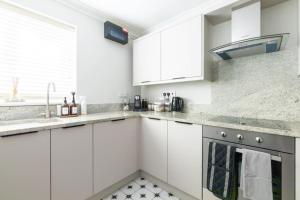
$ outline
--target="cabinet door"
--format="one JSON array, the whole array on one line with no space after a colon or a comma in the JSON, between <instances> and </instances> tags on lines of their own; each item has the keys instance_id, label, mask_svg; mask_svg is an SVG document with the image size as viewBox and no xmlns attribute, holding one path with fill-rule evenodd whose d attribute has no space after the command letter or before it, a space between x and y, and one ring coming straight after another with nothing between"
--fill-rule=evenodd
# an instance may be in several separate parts
<instances>
[{"instance_id":1,"label":"cabinet door","mask_svg":"<svg viewBox=\"0 0 300 200\"><path fill-rule=\"evenodd\" d=\"M43 131L24 135L19 135L3 138L0 139L0 158L1 162L0 167L0 199L7 200L18 200L22 199L35 200L50 200L50 131Z\"/></svg>"},{"instance_id":2,"label":"cabinet door","mask_svg":"<svg viewBox=\"0 0 300 200\"><path fill-rule=\"evenodd\" d=\"M141 121L141 126L140 149L140 161L141 169L146 172L164 181L167 181L167 121L162 120L158 120L147 118L143 118Z\"/></svg>"},{"instance_id":3,"label":"cabinet door","mask_svg":"<svg viewBox=\"0 0 300 200\"><path fill-rule=\"evenodd\" d=\"M162 80L182 79L186 78L195 77L199 77L203 76L203 63L202 65L203 60L202 56L203 52L202 37L202 16L194 18L180 24L165 30L161 34L161 76Z\"/></svg>"},{"instance_id":4,"label":"cabinet door","mask_svg":"<svg viewBox=\"0 0 300 200\"><path fill-rule=\"evenodd\" d=\"M133 81L134 85L137 85L150 82L156 81L160 81L160 33L156 33L134 41L133 48Z\"/></svg>"},{"instance_id":5,"label":"cabinet door","mask_svg":"<svg viewBox=\"0 0 300 200\"><path fill-rule=\"evenodd\" d=\"M117 182L137 171L138 171L137 140L137 119L125 119L127 120L105 122L101 123L94 124L94 191L99 192Z\"/></svg>"},{"instance_id":6,"label":"cabinet door","mask_svg":"<svg viewBox=\"0 0 300 200\"><path fill-rule=\"evenodd\" d=\"M51 131L51 176L52 200L81 200L85 199L89 197L93 194L92 189L93 180L92 175L92 125L86 125L77 127L56 129Z\"/></svg>"},{"instance_id":7,"label":"cabinet door","mask_svg":"<svg viewBox=\"0 0 300 200\"><path fill-rule=\"evenodd\" d=\"M168 122L168 183L189 194L199 199L203 198L202 197L202 125L184 124L173 122Z\"/></svg>"}]
</instances>

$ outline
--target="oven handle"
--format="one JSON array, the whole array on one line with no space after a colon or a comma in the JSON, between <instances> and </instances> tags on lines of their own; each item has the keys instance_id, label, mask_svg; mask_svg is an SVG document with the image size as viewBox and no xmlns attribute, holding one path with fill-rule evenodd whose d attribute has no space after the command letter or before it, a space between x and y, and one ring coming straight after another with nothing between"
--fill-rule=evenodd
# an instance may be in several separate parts
<instances>
[{"instance_id":1,"label":"oven handle","mask_svg":"<svg viewBox=\"0 0 300 200\"><path fill-rule=\"evenodd\" d=\"M277 156L271 155L271 160L277 161L278 162L282 162L282 160L280 156ZM242 149L238 148L237 147L236 152L239 153L243 154L243 153Z\"/></svg>"}]
</instances>

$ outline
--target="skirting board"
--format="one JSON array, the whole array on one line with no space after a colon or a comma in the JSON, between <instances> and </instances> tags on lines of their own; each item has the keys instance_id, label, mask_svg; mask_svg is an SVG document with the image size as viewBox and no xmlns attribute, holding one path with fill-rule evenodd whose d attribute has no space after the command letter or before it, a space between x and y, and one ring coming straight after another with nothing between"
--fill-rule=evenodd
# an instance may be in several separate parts
<instances>
[{"instance_id":1,"label":"skirting board","mask_svg":"<svg viewBox=\"0 0 300 200\"><path fill-rule=\"evenodd\" d=\"M125 186L137 178L140 177L140 171L138 171L134 173L125 178L109 187L98 193L87 199L88 200L97 200L102 199L112 194L116 191Z\"/></svg>"},{"instance_id":2,"label":"skirting board","mask_svg":"<svg viewBox=\"0 0 300 200\"><path fill-rule=\"evenodd\" d=\"M172 186L171 186L167 183L161 180L160 180L146 172L142 171L140 173L141 178L142 177L143 177L153 183L158 185L161 188L166 191L173 193L176 197L180 198L180 200L200 200L196 198Z\"/></svg>"}]
</instances>

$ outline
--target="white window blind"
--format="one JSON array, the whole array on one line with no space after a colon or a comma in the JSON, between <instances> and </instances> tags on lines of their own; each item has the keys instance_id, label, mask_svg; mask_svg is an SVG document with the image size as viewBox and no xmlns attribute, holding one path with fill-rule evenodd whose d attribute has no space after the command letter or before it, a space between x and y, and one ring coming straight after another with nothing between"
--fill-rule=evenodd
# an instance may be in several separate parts
<instances>
[{"instance_id":1,"label":"white window blind","mask_svg":"<svg viewBox=\"0 0 300 200\"><path fill-rule=\"evenodd\" d=\"M18 79L18 93L20 97L30 98L39 97L44 97L46 91L47 83L51 81L55 82L56 86L56 96L60 97L68 95L76 89L76 41L77 39L76 28L72 26L43 15L7 2L0 0L0 96L2 98L11 94L13 79Z\"/></svg>"}]
</instances>

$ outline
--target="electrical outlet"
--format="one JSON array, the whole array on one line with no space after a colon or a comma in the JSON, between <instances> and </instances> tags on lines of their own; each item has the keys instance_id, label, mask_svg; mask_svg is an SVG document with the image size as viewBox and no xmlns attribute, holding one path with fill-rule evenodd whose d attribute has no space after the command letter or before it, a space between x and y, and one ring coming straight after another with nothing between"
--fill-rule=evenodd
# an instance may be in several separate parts
<instances>
[{"instance_id":1,"label":"electrical outlet","mask_svg":"<svg viewBox=\"0 0 300 200\"><path fill-rule=\"evenodd\" d=\"M174 91L167 91L164 93L170 93L169 100L172 101L172 98L176 96L176 92Z\"/></svg>"}]
</instances>

